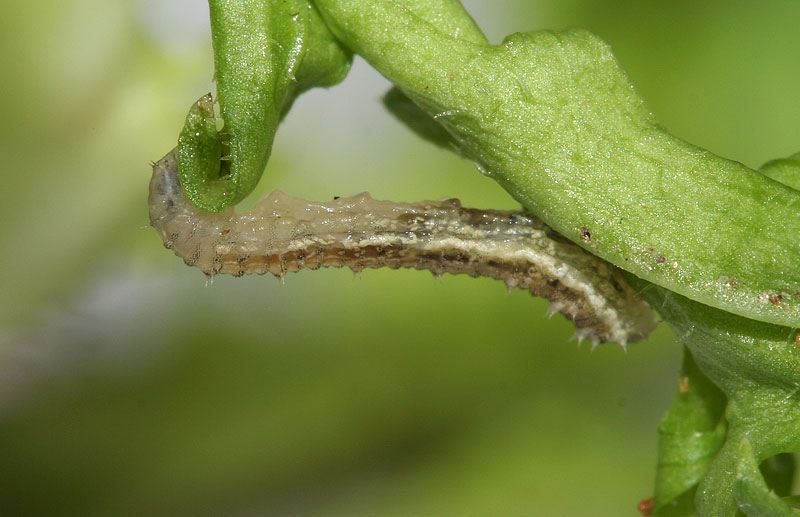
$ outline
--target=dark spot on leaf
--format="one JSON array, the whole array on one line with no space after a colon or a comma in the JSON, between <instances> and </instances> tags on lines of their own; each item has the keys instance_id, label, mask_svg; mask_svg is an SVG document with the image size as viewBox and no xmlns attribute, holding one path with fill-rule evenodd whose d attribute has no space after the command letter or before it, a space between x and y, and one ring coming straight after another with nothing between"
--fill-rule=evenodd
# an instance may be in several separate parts
<instances>
[{"instance_id":1,"label":"dark spot on leaf","mask_svg":"<svg viewBox=\"0 0 800 517\"><path fill-rule=\"evenodd\" d=\"M776 294L774 293L769 295L769 302L774 305L780 306L783 305L783 296L780 294Z\"/></svg>"},{"instance_id":2,"label":"dark spot on leaf","mask_svg":"<svg viewBox=\"0 0 800 517\"><path fill-rule=\"evenodd\" d=\"M646 517L651 515L654 508L654 498L649 498L643 500L639 502L638 506L638 510L642 515Z\"/></svg>"}]
</instances>

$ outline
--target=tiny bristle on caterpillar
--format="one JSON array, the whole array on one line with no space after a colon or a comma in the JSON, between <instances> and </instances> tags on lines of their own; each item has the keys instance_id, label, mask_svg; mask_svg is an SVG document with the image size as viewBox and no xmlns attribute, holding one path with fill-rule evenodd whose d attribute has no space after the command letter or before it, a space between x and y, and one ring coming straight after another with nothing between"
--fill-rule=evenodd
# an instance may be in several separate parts
<instances>
[{"instance_id":1,"label":"tiny bristle on caterpillar","mask_svg":"<svg viewBox=\"0 0 800 517\"><path fill-rule=\"evenodd\" d=\"M273 190L249 211L237 214L232 207L214 215L194 208L183 194L178 177L175 149L153 165L149 202L151 223L163 239L164 244L189 265L198 267L208 275L225 274L238 275L271 273L279 277L288 272L325 267L348 267L355 271L378 267L427 269L438 275L445 273L492 277L550 300L551 307L575 322L578 336L598 342L630 343L645 338L658 323L650 308L630 288L617 268L599 259L556 233L532 214L519 211L501 211L464 208L457 199L408 203L373 200L367 193L321 202L308 201Z\"/></svg>"}]
</instances>

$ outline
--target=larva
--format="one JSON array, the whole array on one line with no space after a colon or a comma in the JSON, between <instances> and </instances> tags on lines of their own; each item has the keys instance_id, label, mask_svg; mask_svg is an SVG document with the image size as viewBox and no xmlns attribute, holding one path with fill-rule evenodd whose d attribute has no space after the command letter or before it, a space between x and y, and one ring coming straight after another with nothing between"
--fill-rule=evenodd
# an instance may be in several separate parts
<instances>
[{"instance_id":1,"label":"larva","mask_svg":"<svg viewBox=\"0 0 800 517\"><path fill-rule=\"evenodd\" d=\"M425 201L413 204L374 200L366 193L327 202L311 202L273 190L246 213L235 213L232 207L216 214L196 210L184 196L178 178L175 149L154 165L150 188L150 220L165 244L189 265L199 267L206 275L227 274L235 275L271 273L279 277L288 272L325 267L348 267L355 271L377 267L428 269L436 275L445 273L487 276L504 281L509 288L519 287L550 300L552 312L559 311L575 322L579 339L588 338L594 343L607 342L629 343L645 338L658 322L645 302L636 296L615 267L599 259L554 232L539 219L526 212L465 209L458 200Z\"/></svg>"}]
</instances>

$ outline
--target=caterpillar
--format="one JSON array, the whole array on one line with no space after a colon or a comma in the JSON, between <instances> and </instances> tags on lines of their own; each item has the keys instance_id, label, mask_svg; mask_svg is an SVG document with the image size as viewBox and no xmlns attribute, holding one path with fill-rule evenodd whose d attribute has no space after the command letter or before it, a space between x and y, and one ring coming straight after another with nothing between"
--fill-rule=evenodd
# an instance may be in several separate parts
<instances>
[{"instance_id":1,"label":"caterpillar","mask_svg":"<svg viewBox=\"0 0 800 517\"><path fill-rule=\"evenodd\" d=\"M425 269L436 275L447 273L486 276L504 281L509 289L518 287L550 300L550 312L560 312L576 323L578 339L589 339L594 344L613 341L624 345L645 338L658 323L648 305L627 285L619 269L587 252L555 232L532 214L520 211L482 210L462 207L458 199L401 203L372 199L367 192L325 202L308 201L273 190L247 212L237 213L230 207L219 213L202 212L191 205L184 195L178 179L177 152L173 150L153 165L149 202L151 224L159 233L165 246L191 266L199 267L206 275L229 274L236 276L271 273L281 278L288 272L325 267L348 267L356 272L378 267Z\"/></svg>"}]
</instances>

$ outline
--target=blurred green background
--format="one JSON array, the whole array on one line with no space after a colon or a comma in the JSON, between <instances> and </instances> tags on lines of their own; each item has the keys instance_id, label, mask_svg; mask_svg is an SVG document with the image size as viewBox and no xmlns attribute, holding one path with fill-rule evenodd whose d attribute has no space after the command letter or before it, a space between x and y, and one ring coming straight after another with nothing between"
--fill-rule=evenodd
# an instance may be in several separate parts
<instances>
[{"instance_id":1,"label":"blurred green background","mask_svg":"<svg viewBox=\"0 0 800 517\"><path fill-rule=\"evenodd\" d=\"M70 0L62 2L8 2L0 19L0 64L4 73L0 149L4 158L1 216L7 227L2 246L0 321L0 515L75 514L226 515L637 515L636 503L653 491L657 426L674 389L681 348L663 327L647 341L628 347L575 345L572 325L561 316L546 318L546 303L519 291L508 294L500 282L406 271L317 271L290 275L283 284L272 277L206 279L164 249L147 220L148 165L174 146L188 105L214 86L206 3L201 0ZM752 166L799 150L800 3L794 0L762 2L695 1L475 0L464 2L495 43L511 31L586 26L607 40L658 118L676 135ZM513 200L465 161L417 140L379 106L388 83L358 60L346 82L330 90L312 92L300 99L282 127L261 190L277 189L318 200L368 190L377 198L411 201L457 195L470 207L515 208Z\"/></svg>"}]
</instances>

